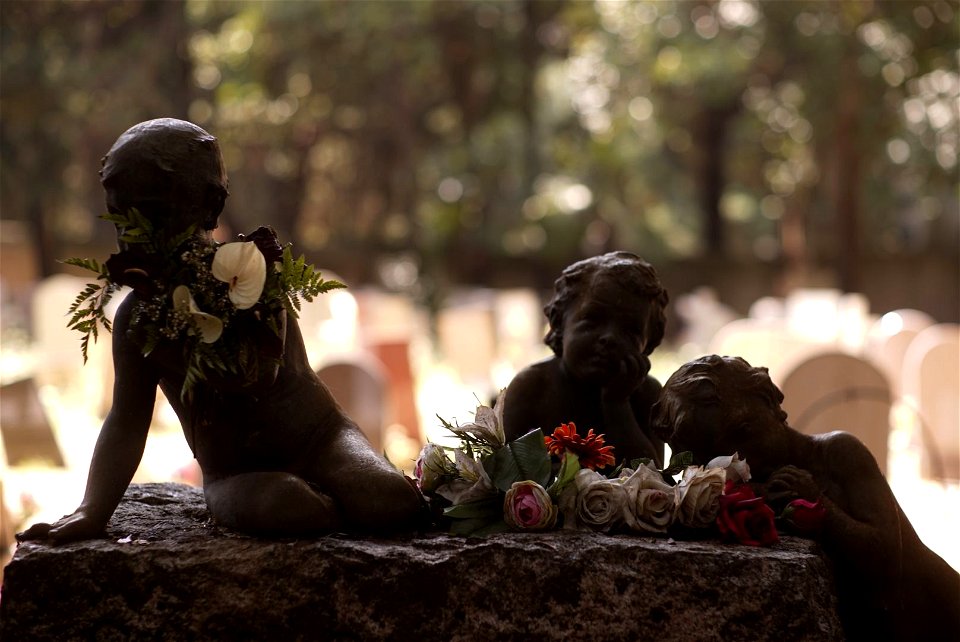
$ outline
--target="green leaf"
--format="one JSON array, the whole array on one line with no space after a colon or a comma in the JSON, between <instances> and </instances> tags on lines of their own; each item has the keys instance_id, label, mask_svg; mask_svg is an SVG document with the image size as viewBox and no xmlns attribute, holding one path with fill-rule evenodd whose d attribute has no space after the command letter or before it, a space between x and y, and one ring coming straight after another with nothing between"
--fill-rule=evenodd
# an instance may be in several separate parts
<instances>
[{"instance_id":1,"label":"green leaf","mask_svg":"<svg viewBox=\"0 0 960 642\"><path fill-rule=\"evenodd\" d=\"M536 429L513 441L508 443L483 461L484 467L496 487L503 491L508 491L514 482L530 480L544 486L548 483L551 475L551 466L549 454L544 441L544 435L540 429Z\"/></svg>"},{"instance_id":2,"label":"green leaf","mask_svg":"<svg viewBox=\"0 0 960 642\"><path fill-rule=\"evenodd\" d=\"M551 497L556 501L566 486L573 481L580 469L579 458L576 454L569 452L565 452L561 462L560 468L556 479L547 490Z\"/></svg>"},{"instance_id":3,"label":"green leaf","mask_svg":"<svg viewBox=\"0 0 960 642\"><path fill-rule=\"evenodd\" d=\"M445 516L458 519L474 519L489 518L495 516L502 516L503 508L503 498L498 496L485 499L451 506L444 509L443 514Z\"/></svg>"},{"instance_id":4,"label":"green leaf","mask_svg":"<svg viewBox=\"0 0 960 642\"><path fill-rule=\"evenodd\" d=\"M664 477L676 475L684 470L688 466L693 465L693 454L689 451L683 451L672 455L668 466L662 472Z\"/></svg>"}]
</instances>

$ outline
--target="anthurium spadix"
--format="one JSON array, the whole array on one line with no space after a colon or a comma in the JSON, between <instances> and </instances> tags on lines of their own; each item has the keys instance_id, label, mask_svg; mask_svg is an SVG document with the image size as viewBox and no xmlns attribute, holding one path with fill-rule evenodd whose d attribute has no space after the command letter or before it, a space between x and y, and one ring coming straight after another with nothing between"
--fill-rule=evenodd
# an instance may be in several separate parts
<instances>
[{"instance_id":1,"label":"anthurium spadix","mask_svg":"<svg viewBox=\"0 0 960 642\"><path fill-rule=\"evenodd\" d=\"M174 289L172 294L174 309L181 312L186 312L192 318L200 332L201 341L205 343L213 343L219 339L223 331L223 322L217 317L201 311L198 307L188 287L182 284Z\"/></svg>"},{"instance_id":2,"label":"anthurium spadix","mask_svg":"<svg viewBox=\"0 0 960 642\"><path fill-rule=\"evenodd\" d=\"M217 249L211 268L214 277L229 284L229 299L239 309L248 309L257 303L263 290L266 278L266 262L262 253L254 242L231 242L223 245Z\"/></svg>"}]
</instances>

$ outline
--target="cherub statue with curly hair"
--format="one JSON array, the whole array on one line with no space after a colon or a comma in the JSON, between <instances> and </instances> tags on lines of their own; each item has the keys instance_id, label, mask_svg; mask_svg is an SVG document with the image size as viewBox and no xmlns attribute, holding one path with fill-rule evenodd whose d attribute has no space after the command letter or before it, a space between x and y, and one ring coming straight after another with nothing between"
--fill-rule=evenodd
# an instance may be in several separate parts
<instances>
[{"instance_id":1,"label":"cherub statue with curly hair","mask_svg":"<svg viewBox=\"0 0 960 642\"><path fill-rule=\"evenodd\" d=\"M518 373L505 390L503 421L507 438L511 440L539 427L547 434L560 425L572 422L584 432L590 429L603 434L606 443L613 446L618 461L648 458L662 464L664 443L649 430L649 411L660 390L659 382L649 374L650 366L649 356L663 339L668 296L651 265L632 253L617 251L579 261L565 268L555 283L555 295L543 309L550 325L544 341L554 352L553 356L529 366Z\"/></svg>"},{"instance_id":2,"label":"cherub statue with curly hair","mask_svg":"<svg viewBox=\"0 0 960 642\"><path fill-rule=\"evenodd\" d=\"M711 355L686 363L667 380L653 409L653 428L676 451L691 451L696 463L704 464L715 456L738 454L747 461L757 487L777 513L795 499L821 503L825 510L819 533L815 535L834 566L841 619L849 640L900 640L960 639L960 575L923 544L904 513L869 450L851 434L841 431L807 436L790 428L780 404L784 398L763 367L752 367L742 358Z\"/></svg>"}]
</instances>

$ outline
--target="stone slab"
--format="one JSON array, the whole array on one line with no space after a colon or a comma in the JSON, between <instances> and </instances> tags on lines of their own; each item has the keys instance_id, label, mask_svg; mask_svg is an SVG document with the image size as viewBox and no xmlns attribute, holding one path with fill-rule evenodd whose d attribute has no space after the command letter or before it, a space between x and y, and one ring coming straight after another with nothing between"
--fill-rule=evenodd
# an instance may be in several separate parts
<instances>
[{"instance_id":1,"label":"stone slab","mask_svg":"<svg viewBox=\"0 0 960 642\"><path fill-rule=\"evenodd\" d=\"M179 484L132 485L110 523L107 538L55 547L37 543L22 543L5 571L0 605L0 637L4 640L572 640L813 640L842 640L829 568L814 542L786 537L773 547L761 549L716 542L561 532L545 534L510 534L467 539L437 533L384 539L338 535L306 540L262 540L219 529L209 518L200 490Z\"/></svg>"}]
</instances>

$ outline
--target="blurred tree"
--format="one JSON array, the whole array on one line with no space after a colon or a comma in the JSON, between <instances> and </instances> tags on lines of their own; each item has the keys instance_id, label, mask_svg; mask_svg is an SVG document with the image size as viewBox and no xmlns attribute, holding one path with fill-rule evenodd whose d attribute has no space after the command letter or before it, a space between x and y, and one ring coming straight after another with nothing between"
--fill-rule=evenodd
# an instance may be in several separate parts
<instances>
[{"instance_id":1,"label":"blurred tree","mask_svg":"<svg viewBox=\"0 0 960 642\"><path fill-rule=\"evenodd\" d=\"M368 2L274 2L224 1L51 3L11 1L0 3L2 118L0 122L0 202L4 217L31 221L47 272L60 243L110 238L92 217L103 208L92 170L115 137L130 124L163 114L192 119L221 137L233 192L223 222L234 233L268 221L317 262L359 282L375 281L431 299L449 282L548 284L561 267L578 257L615 248L632 249L657 262L703 257L770 263L783 269L785 285L807 282L815 269L832 264L844 289L858 288L858 256L933 251L955 257L955 184L958 148L957 4L943 0L910 2L703 0Z\"/></svg>"},{"instance_id":2,"label":"blurred tree","mask_svg":"<svg viewBox=\"0 0 960 642\"><path fill-rule=\"evenodd\" d=\"M4 217L27 221L39 253L40 273L45 276L58 271L55 261L63 256L63 246L111 236L110 229L94 224L94 215L103 212L103 198L95 174L102 156L118 135L134 123L162 115L185 117L193 89L189 79L190 65L184 46L188 28L181 3L156 1L119 3L103 1L80 3L33 2L13 0L0 3L3 117L0 121L0 205Z\"/></svg>"}]
</instances>

